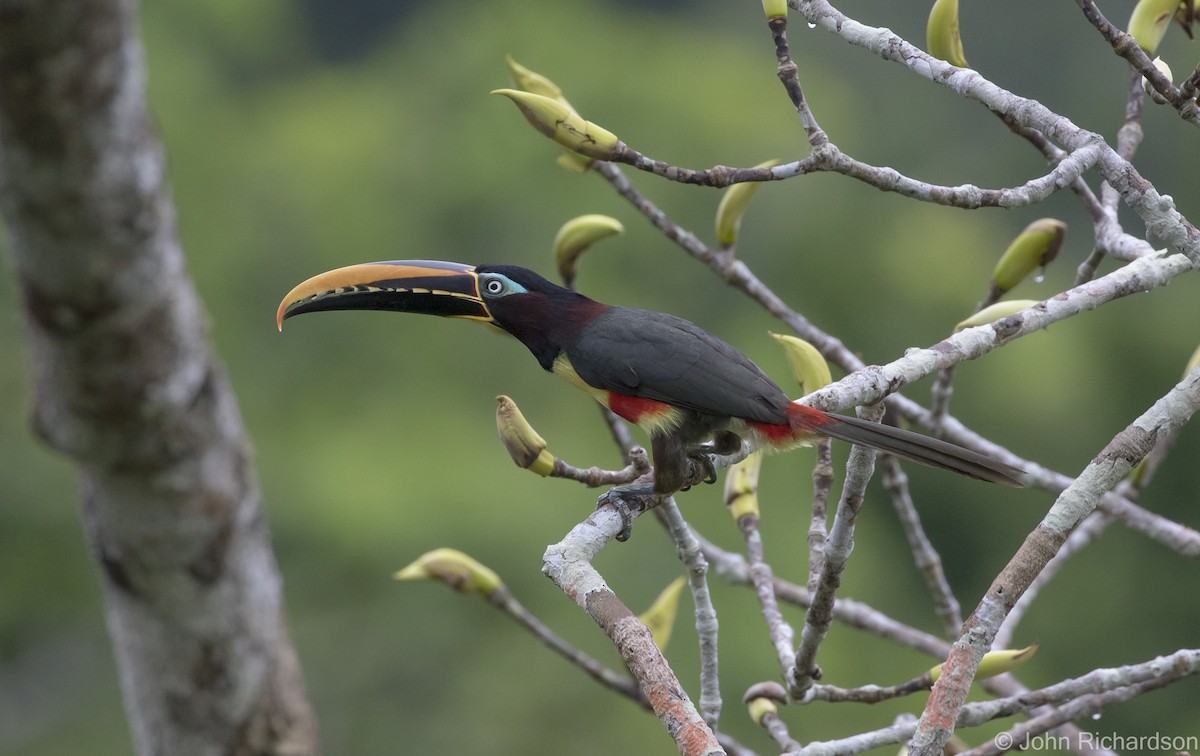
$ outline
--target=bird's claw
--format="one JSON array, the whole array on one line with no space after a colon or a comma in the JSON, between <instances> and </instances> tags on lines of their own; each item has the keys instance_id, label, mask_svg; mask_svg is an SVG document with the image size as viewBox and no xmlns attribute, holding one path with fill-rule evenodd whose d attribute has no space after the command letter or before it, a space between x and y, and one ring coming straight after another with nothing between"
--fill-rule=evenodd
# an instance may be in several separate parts
<instances>
[{"instance_id":1,"label":"bird's claw","mask_svg":"<svg viewBox=\"0 0 1200 756\"><path fill-rule=\"evenodd\" d=\"M701 452L689 453L689 459L694 466L691 473L691 481L681 490L686 491L693 485L700 482L711 484L715 483L718 478L717 469L712 454ZM702 472L703 477L699 477Z\"/></svg>"},{"instance_id":2,"label":"bird's claw","mask_svg":"<svg viewBox=\"0 0 1200 756\"><path fill-rule=\"evenodd\" d=\"M629 502L631 498L644 498L652 494L652 489L644 487L636 487L618 486L607 491L600 496L597 501L596 510L608 504L614 509L621 518L622 527L615 537L618 542L626 542L631 535L632 526L634 517L634 509ZM643 505L638 508L638 512L644 511L648 506Z\"/></svg>"}]
</instances>

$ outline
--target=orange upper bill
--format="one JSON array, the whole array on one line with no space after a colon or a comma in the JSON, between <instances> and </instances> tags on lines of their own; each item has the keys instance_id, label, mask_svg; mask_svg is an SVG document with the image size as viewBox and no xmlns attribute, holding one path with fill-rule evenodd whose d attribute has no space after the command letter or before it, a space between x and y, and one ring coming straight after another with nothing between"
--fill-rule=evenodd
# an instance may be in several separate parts
<instances>
[{"instance_id":1,"label":"orange upper bill","mask_svg":"<svg viewBox=\"0 0 1200 756\"><path fill-rule=\"evenodd\" d=\"M277 310L277 327L281 330L283 320L301 313L328 310L382 310L431 314L491 321L491 317L478 294L476 277L473 266L450 262L417 260L357 264L322 273L299 284L284 297Z\"/></svg>"}]
</instances>

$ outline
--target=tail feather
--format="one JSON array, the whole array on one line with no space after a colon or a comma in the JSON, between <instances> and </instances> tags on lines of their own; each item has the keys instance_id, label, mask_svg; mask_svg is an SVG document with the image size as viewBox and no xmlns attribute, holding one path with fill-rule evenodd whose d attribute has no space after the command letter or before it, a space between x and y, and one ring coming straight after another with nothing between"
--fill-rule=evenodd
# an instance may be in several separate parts
<instances>
[{"instance_id":1,"label":"tail feather","mask_svg":"<svg viewBox=\"0 0 1200 756\"><path fill-rule=\"evenodd\" d=\"M806 414L796 418L815 432L929 466L948 470L971 478L1013 487L1024 487L1024 472L1020 469L948 442L891 426L847 416L823 413L831 421L822 423L817 427L812 427L811 420Z\"/></svg>"}]
</instances>

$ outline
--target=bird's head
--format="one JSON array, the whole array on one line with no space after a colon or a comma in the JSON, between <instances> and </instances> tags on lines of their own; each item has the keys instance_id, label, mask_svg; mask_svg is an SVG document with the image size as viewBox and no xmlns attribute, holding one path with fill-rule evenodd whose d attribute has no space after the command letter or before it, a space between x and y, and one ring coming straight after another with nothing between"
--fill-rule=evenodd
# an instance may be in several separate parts
<instances>
[{"instance_id":1,"label":"bird's head","mask_svg":"<svg viewBox=\"0 0 1200 756\"><path fill-rule=\"evenodd\" d=\"M510 265L467 265L451 262L412 260L358 264L322 273L301 283L285 296L277 311L277 326L281 329L284 320L303 313L336 310L379 310L428 314L473 320L494 325L521 340L547 369L562 346L603 306L577 293L554 284L530 270Z\"/></svg>"}]
</instances>

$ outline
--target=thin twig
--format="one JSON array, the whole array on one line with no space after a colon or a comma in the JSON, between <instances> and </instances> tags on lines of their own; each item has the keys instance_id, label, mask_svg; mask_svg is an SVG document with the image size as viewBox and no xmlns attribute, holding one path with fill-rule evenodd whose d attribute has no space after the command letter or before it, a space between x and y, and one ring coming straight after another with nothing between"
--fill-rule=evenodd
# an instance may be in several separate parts
<instances>
[{"instance_id":1,"label":"thin twig","mask_svg":"<svg viewBox=\"0 0 1200 756\"><path fill-rule=\"evenodd\" d=\"M666 501L658 510L676 546L677 552L686 569L695 608L695 623L699 640L701 689L699 703L700 712L708 726L716 733L722 706L718 669L718 622L716 612L712 604L707 582L708 566L699 543L691 531L672 498Z\"/></svg>"},{"instance_id":2,"label":"thin twig","mask_svg":"<svg viewBox=\"0 0 1200 756\"><path fill-rule=\"evenodd\" d=\"M893 506L902 525L917 567L923 576L934 603L934 609L948 637L955 638L962 624L961 608L955 597L944 572L940 556L925 533L911 496L906 475L896 457L884 456L882 460L882 482L889 493Z\"/></svg>"},{"instance_id":3,"label":"thin twig","mask_svg":"<svg viewBox=\"0 0 1200 756\"><path fill-rule=\"evenodd\" d=\"M527 630L543 644L582 670L598 682L613 691L636 702L645 709L650 710L649 702L632 680L609 669L593 658L568 643L535 616L515 598L507 587L502 586L486 596L488 601Z\"/></svg>"},{"instance_id":4,"label":"thin twig","mask_svg":"<svg viewBox=\"0 0 1200 756\"><path fill-rule=\"evenodd\" d=\"M814 589L818 581L824 558L825 540L827 536L828 500L834 477L832 462L832 442L828 439L824 439L816 444L816 460L812 474L813 484L813 492L810 521L807 537L809 549L809 568L807 584L810 590Z\"/></svg>"},{"instance_id":5,"label":"thin twig","mask_svg":"<svg viewBox=\"0 0 1200 756\"><path fill-rule=\"evenodd\" d=\"M875 451L854 445L847 463L846 479L829 535L826 540L821 571L816 590L806 615L800 641L795 654L795 663L788 676L789 693L798 698L817 680L821 679L821 672L815 661L818 648L832 623L834 599L841 582L841 576L853 546L853 536L857 517L865 498L865 489L874 471ZM864 408L864 418L877 420L883 413L883 406Z\"/></svg>"},{"instance_id":6,"label":"thin twig","mask_svg":"<svg viewBox=\"0 0 1200 756\"><path fill-rule=\"evenodd\" d=\"M1119 56L1127 60L1137 73L1139 80L1143 78L1173 107L1178 111L1183 119L1196 125L1200 125L1200 115L1194 99L1187 97L1155 66L1150 58L1134 38L1109 22L1092 0L1076 0L1085 17L1101 34Z\"/></svg>"},{"instance_id":7,"label":"thin twig","mask_svg":"<svg viewBox=\"0 0 1200 756\"><path fill-rule=\"evenodd\" d=\"M955 726L961 728L978 726L999 718L1026 713L1044 706L1053 706L1057 712L1063 703L1109 693L1148 683L1170 684L1200 673L1200 649L1182 649L1171 654L1138 664L1114 668L1094 670L1078 678L1063 681L1041 689L992 700L968 703L959 712ZM821 756L850 755L873 748L901 743L911 738L917 729L917 722L902 721L882 729L870 731L833 741L813 742L801 749L788 752L794 756ZM1103 706L1117 701L1104 699Z\"/></svg>"}]
</instances>

